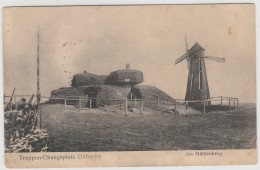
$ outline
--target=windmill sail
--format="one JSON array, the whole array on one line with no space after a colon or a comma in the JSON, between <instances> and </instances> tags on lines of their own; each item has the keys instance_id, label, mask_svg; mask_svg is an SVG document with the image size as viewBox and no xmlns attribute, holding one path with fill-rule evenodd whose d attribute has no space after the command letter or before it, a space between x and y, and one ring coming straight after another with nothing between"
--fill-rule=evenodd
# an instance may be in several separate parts
<instances>
[{"instance_id":1,"label":"windmill sail","mask_svg":"<svg viewBox=\"0 0 260 170\"><path fill-rule=\"evenodd\" d=\"M185 59L187 58L187 53L183 54L182 56L175 60L175 64L177 64L181 62Z\"/></svg>"},{"instance_id":2,"label":"windmill sail","mask_svg":"<svg viewBox=\"0 0 260 170\"><path fill-rule=\"evenodd\" d=\"M189 68L189 62L188 57L189 53L188 55L189 48L188 50L188 45L186 37L186 33L185 35L185 39L186 49L186 53L182 55L182 56L175 60L175 64L177 64L181 62L185 59L187 59L188 65L188 70Z\"/></svg>"},{"instance_id":3,"label":"windmill sail","mask_svg":"<svg viewBox=\"0 0 260 170\"><path fill-rule=\"evenodd\" d=\"M210 56L207 56L203 57L214 61L219 62L225 63L225 58L216 57Z\"/></svg>"}]
</instances>

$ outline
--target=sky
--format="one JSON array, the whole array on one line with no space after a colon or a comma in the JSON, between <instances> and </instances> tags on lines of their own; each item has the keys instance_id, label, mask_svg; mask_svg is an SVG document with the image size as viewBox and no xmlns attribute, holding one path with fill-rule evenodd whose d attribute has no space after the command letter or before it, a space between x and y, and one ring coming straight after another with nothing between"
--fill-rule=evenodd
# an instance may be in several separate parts
<instances>
[{"instance_id":1,"label":"sky","mask_svg":"<svg viewBox=\"0 0 260 170\"><path fill-rule=\"evenodd\" d=\"M3 13L4 55L4 93L9 95L16 86L16 94L29 94L36 93L36 75L37 35L38 29L40 36L39 42L40 48L40 88L43 96L50 96L51 91L63 87L69 87L72 76L85 70L90 73L106 75L113 71L125 68L126 63L130 63L132 69L136 69L142 71L144 75L144 84L153 85L159 88L174 98L184 99L186 90L188 71L186 60L175 66L175 60L186 52L185 35L186 34L189 48L196 42L205 48L206 55L226 58L226 63L222 63L206 60L206 65L209 87L211 96L218 96L237 97L242 102L256 102L256 88L255 19L254 6L249 4L226 4L224 5L150 5L128 6L85 6L63 7L21 7L5 8Z\"/></svg>"}]
</instances>

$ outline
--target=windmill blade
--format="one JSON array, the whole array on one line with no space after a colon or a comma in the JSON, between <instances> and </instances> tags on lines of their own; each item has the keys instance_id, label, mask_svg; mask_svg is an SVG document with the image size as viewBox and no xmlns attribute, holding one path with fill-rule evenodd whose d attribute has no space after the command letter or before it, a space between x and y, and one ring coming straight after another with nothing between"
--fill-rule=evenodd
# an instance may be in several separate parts
<instances>
[{"instance_id":1,"label":"windmill blade","mask_svg":"<svg viewBox=\"0 0 260 170\"><path fill-rule=\"evenodd\" d=\"M175 64L177 64L181 62L185 59L187 58L187 53L183 54L182 56L175 60Z\"/></svg>"},{"instance_id":2,"label":"windmill blade","mask_svg":"<svg viewBox=\"0 0 260 170\"><path fill-rule=\"evenodd\" d=\"M208 56L203 57L214 61L219 62L225 63L225 60L227 59L218 57Z\"/></svg>"}]
</instances>

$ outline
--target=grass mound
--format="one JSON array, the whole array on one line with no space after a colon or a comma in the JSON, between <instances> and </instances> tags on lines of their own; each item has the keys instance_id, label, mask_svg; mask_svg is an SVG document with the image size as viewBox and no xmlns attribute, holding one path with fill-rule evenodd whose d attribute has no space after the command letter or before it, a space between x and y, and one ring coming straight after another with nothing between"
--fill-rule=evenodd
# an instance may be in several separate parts
<instances>
[{"instance_id":1,"label":"grass mound","mask_svg":"<svg viewBox=\"0 0 260 170\"><path fill-rule=\"evenodd\" d=\"M89 85L104 85L105 83L105 81L107 77L107 75L97 75L89 73L84 73L80 74L77 74L73 76L73 78L71 82L72 83L72 87L75 87Z\"/></svg>"},{"instance_id":2,"label":"grass mound","mask_svg":"<svg viewBox=\"0 0 260 170\"><path fill-rule=\"evenodd\" d=\"M129 93L131 88L129 87L123 87L108 85L90 85L86 86L72 87L61 88L57 90L52 91L51 96L55 99L51 99L51 103L64 103L64 100L56 99L55 98L66 98L68 99L79 98L79 96L83 97L87 97L87 96L93 99L92 103L94 107L97 106L111 104L122 102L126 98ZM74 101L67 103L70 104L76 104L79 102L75 100ZM87 106L83 106L81 107L85 107Z\"/></svg>"},{"instance_id":3,"label":"grass mound","mask_svg":"<svg viewBox=\"0 0 260 170\"><path fill-rule=\"evenodd\" d=\"M122 69L124 70L119 70L109 73L111 74L107 77L106 82L107 84L116 85L135 85L143 82L143 73L141 71L129 69Z\"/></svg>"}]
</instances>

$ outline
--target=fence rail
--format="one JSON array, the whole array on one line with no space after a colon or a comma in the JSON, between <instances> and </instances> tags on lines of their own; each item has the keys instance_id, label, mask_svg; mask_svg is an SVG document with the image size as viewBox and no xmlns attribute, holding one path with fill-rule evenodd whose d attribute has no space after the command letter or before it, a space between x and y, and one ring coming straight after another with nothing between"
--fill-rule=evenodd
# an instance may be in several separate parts
<instances>
[{"instance_id":1,"label":"fence rail","mask_svg":"<svg viewBox=\"0 0 260 170\"><path fill-rule=\"evenodd\" d=\"M214 101L221 102L217 105L224 106L224 101L228 101L228 105L227 103L226 107L227 105L230 111L232 107L232 102L233 104L233 108L239 108L239 102L238 98L230 97L220 96L212 97L208 99L198 100L191 100L177 99L173 99L173 102L166 101L164 100L169 100L164 97L151 93L145 93L144 101L147 101L147 96L150 95L157 97L157 105L158 109L161 105L162 104L170 104L174 105L174 109L177 110L178 106L182 104L185 105L186 109L186 113L187 115L188 108L188 104L191 103L201 103L203 107L203 113L207 112L206 111L206 106L208 102L216 102ZM131 94L131 100L132 98L132 92Z\"/></svg>"},{"instance_id":2,"label":"fence rail","mask_svg":"<svg viewBox=\"0 0 260 170\"><path fill-rule=\"evenodd\" d=\"M223 101L228 101L228 105L225 106L229 106L228 107L230 111L232 107L231 106L231 102L233 102L233 107L234 109L239 108L239 102L238 98L228 97L220 96L216 96L218 97L212 97L208 99L198 100L188 100L178 99L174 99L176 100L175 105L175 110L176 110L178 103L177 105L177 101L184 103L186 107L186 115L187 113L187 107L189 103L202 103L203 105L203 112L205 115L206 109L207 102L218 101L220 102L219 106L224 106L223 103Z\"/></svg>"},{"instance_id":3,"label":"fence rail","mask_svg":"<svg viewBox=\"0 0 260 170\"><path fill-rule=\"evenodd\" d=\"M157 106L159 109L161 105L166 104L170 105L174 105L175 110L177 110L179 104L180 105L185 105L186 107L186 111L187 113L189 103L201 103L203 107L203 113L207 112L206 111L206 106L208 102L215 102L213 101L221 102L217 105L224 106L228 106L229 110L233 108L238 108L239 106L239 102L238 98L221 96L212 97L208 99L198 100L191 100L177 99L173 99L173 102L169 102L167 98L151 93L145 93L145 97L144 99L140 99L136 97L133 93L130 93L130 100L129 98L123 99L107 99L105 100L125 102L126 108L126 113L124 114L127 114L127 109L128 111L127 104L128 106L130 101L131 105L133 102L135 106L137 106L137 102L140 102L141 108L141 114L143 113L143 109L144 101L148 101L148 95L152 95L156 97L157 99ZM90 109L91 108L93 107L93 100L96 100L96 98L86 96L73 96L55 97L51 97L41 96L42 98L50 100L62 100L64 104L65 108L67 106L69 101L78 101L79 107L80 110L82 107L82 102L87 102ZM31 97L31 95L14 95L13 97L14 101L17 105L16 98L19 97ZM4 102L6 98L10 98L12 96L4 95ZM224 101L228 101L228 104L224 104Z\"/></svg>"},{"instance_id":4,"label":"fence rail","mask_svg":"<svg viewBox=\"0 0 260 170\"><path fill-rule=\"evenodd\" d=\"M236 108L240 107L239 106L238 98L229 97L219 96L217 97L212 97L208 99L198 100L185 101L185 100L183 101L188 103L191 102L205 102L216 101L220 101L220 105L223 105L223 101L229 101L229 105L227 106L231 107L231 101L233 101L235 109Z\"/></svg>"},{"instance_id":5,"label":"fence rail","mask_svg":"<svg viewBox=\"0 0 260 170\"><path fill-rule=\"evenodd\" d=\"M88 106L87 105L88 102L89 104L89 108L92 108L93 106L93 98L89 98L80 96L77 96L77 98L73 98L63 97L64 98L58 97L49 97L49 100L52 101L59 100L63 101L64 105L65 109L66 108L70 100L71 101L76 101L78 103L79 109L82 109L82 105L84 101L85 102L85 106L84 107Z\"/></svg>"}]
</instances>

